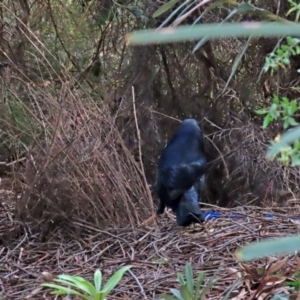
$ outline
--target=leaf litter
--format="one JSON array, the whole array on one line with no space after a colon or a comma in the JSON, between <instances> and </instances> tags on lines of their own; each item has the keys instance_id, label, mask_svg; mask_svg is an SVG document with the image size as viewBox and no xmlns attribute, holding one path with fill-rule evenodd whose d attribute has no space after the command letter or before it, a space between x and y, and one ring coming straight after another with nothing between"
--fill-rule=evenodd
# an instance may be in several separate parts
<instances>
[{"instance_id":1,"label":"leaf litter","mask_svg":"<svg viewBox=\"0 0 300 300\"><path fill-rule=\"evenodd\" d=\"M41 241L39 230L30 230L15 219L13 208L8 205L9 201L2 199L12 197L2 191L1 195L0 216L0 295L6 299L54 299L46 288L39 286L43 282L48 282L61 273L80 276L91 281L96 268L100 268L105 280L124 265L133 265L131 272L126 273L120 283L108 299L159 299L159 295L169 293L171 288L180 288L176 273L183 272L185 264L191 263L196 277L200 271L205 271L206 283L216 275L219 279L204 299L270 299L275 295L283 294L297 300L297 292L291 287L284 284L288 281L295 282L299 279L294 277L300 265L300 258L294 253L285 256L264 258L246 264L238 261L234 254L238 248L252 242L267 238L282 237L298 233L300 223L289 219L300 215L294 208L264 208L245 206L233 209L217 208L225 217L208 221L203 225L199 224L184 229L176 226L174 215L168 211L161 217L156 217L157 225L148 223L138 228L131 228L127 226L120 228L102 228L77 220L75 231L67 227L59 226L48 235L46 241ZM271 220L262 219L262 211L277 216ZM232 212L245 217L236 219L225 216Z\"/></svg>"}]
</instances>

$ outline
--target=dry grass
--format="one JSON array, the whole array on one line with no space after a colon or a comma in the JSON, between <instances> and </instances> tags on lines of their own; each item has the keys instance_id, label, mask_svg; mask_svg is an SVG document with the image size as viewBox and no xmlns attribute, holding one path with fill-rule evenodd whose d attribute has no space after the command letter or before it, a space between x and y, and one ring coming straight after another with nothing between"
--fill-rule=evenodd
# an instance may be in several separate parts
<instances>
[{"instance_id":1,"label":"dry grass","mask_svg":"<svg viewBox=\"0 0 300 300\"><path fill-rule=\"evenodd\" d=\"M26 155L26 163L23 167L21 173L23 192L21 198L16 200L16 209L22 220L46 223L63 221L68 222L73 219L84 219L100 226L105 224L118 226L123 223L128 223L132 225L140 223L153 212L153 203L148 188L144 181L144 173L140 163L136 162L133 156L125 145L112 117L105 108L105 105L101 105L101 109L90 99L81 102L69 89L58 99L53 99L50 94L46 96L42 105L36 101L39 111L48 111L47 115L41 114L40 119L44 121L39 123L45 136L43 141L35 139Z\"/></svg>"}]
</instances>

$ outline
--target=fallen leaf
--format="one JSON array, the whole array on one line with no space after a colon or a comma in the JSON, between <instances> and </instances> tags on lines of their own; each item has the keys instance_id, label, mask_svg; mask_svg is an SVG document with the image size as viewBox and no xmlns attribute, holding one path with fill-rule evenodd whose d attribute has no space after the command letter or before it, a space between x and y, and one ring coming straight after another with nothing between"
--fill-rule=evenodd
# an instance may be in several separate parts
<instances>
[{"instance_id":1,"label":"fallen leaf","mask_svg":"<svg viewBox=\"0 0 300 300\"><path fill-rule=\"evenodd\" d=\"M287 258L278 261L272 264L271 265L266 271L265 269L265 275L269 275L273 273L278 271L279 270L286 264L288 257L285 257Z\"/></svg>"}]
</instances>

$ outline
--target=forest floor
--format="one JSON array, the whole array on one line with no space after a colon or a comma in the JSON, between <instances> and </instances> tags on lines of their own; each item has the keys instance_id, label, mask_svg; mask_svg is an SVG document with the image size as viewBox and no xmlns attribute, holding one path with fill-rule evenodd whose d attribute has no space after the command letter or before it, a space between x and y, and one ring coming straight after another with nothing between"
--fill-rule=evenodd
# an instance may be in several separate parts
<instances>
[{"instance_id":1,"label":"forest floor","mask_svg":"<svg viewBox=\"0 0 300 300\"><path fill-rule=\"evenodd\" d=\"M268 238L279 237L299 233L299 221L290 218L300 216L299 210L292 208L273 208L263 209L255 207L241 207L231 210L214 207L215 210L223 213L225 217L208 221L203 225L197 225L183 229L176 226L174 216L169 212L155 219L157 224L152 223L136 229L128 228L101 229L81 221L75 222L77 233L71 232L63 228L57 228L42 241L40 233L30 232L14 220L13 210L8 203L10 195L4 191L0 195L1 202L0 211L0 299L61 299L51 295L49 289L43 288L39 285L50 277L64 273L80 276L92 281L93 274L97 268L101 269L105 280L124 265L132 265L131 271L125 273L124 277L108 299L158 299L162 293L170 293L170 288L180 288L176 272L183 272L185 264L191 262L195 279L200 271L205 271L205 283L214 278L219 278L204 299L223 299L230 290L229 299L270 299L272 295L282 293L293 294L292 288L283 284L289 280L294 280L293 276L299 268L298 256L294 254L282 257L271 257L242 264L235 258L235 251L240 247L250 242ZM244 218L231 218L227 214L234 211ZM271 220L265 220L262 212L276 216Z\"/></svg>"}]
</instances>

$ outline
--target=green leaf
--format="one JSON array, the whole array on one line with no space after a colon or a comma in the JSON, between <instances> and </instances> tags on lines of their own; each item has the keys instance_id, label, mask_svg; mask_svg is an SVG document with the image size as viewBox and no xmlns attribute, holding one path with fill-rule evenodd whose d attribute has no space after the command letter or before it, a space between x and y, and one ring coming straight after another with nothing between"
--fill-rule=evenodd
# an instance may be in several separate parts
<instances>
[{"instance_id":1,"label":"green leaf","mask_svg":"<svg viewBox=\"0 0 300 300\"><path fill-rule=\"evenodd\" d=\"M286 129L289 127L289 118L287 115L285 118L284 116L284 121L283 128Z\"/></svg>"},{"instance_id":2,"label":"green leaf","mask_svg":"<svg viewBox=\"0 0 300 300\"><path fill-rule=\"evenodd\" d=\"M221 300L227 300L231 294L236 288L237 286L242 284L243 283L239 278L231 287L226 294Z\"/></svg>"},{"instance_id":3,"label":"green leaf","mask_svg":"<svg viewBox=\"0 0 300 300\"><path fill-rule=\"evenodd\" d=\"M184 286L183 284L180 288L180 293L183 299L186 300L193 300L193 295L190 291L186 283Z\"/></svg>"},{"instance_id":4,"label":"green leaf","mask_svg":"<svg viewBox=\"0 0 300 300\"><path fill-rule=\"evenodd\" d=\"M268 113L270 111L265 109L261 109L259 110L255 110L255 113L259 115L263 115Z\"/></svg>"},{"instance_id":5,"label":"green leaf","mask_svg":"<svg viewBox=\"0 0 300 300\"><path fill-rule=\"evenodd\" d=\"M288 111L288 112L290 116L294 115L294 114L297 110L298 109L298 105L297 105L296 101L291 101Z\"/></svg>"},{"instance_id":6,"label":"green leaf","mask_svg":"<svg viewBox=\"0 0 300 300\"><path fill-rule=\"evenodd\" d=\"M86 293L92 296L94 296L96 292L95 289L95 287L88 281L83 278L78 276L74 276L62 274L58 276L58 279L54 279L55 282L62 283L66 285L70 285L77 288Z\"/></svg>"},{"instance_id":7,"label":"green leaf","mask_svg":"<svg viewBox=\"0 0 300 300\"><path fill-rule=\"evenodd\" d=\"M263 126L262 126L264 129L267 128L270 123L274 120L272 116L269 114L265 117L263 124Z\"/></svg>"},{"instance_id":8,"label":"green leaf","mask_svg":"<svg viewBox=\"0 0 300 300\"><path fill-rule=\"evenodd\" d=\"M203 272L199 272L199 274L196 282L195 291L195 299L198 299L200 296L200 288L205 277L205 273Z\"/></svg>"},{"instance_id":9,"label":"green leaf","mask_svg":"<svg viewBox=\"0 0 300 300\"><path fill-rule=\"evenodd\" d=\"M277 104L279 104L279 99L278 95L274 94L273 97L273 102Z\"/></svg>"},{"instance_id":10,"label":"green leaf","mask_svg":"<svg viewBox=\"0 0 300 300\"><path fill-rule=\"evenodd\" d=\"M179 274L178 272L177 277L181 285L184 285L186 282L183 275L180 273Z\"/></svg>"},{"instance_id":11,"label":"green leaf","mask_svg":"<svg viewBox=\"0 0 300 300\"><path fill-rule=\"evenodd\" d=\"M290 63L289 57L288 59L287 57L282 60L284 64L289 65Z\"/></svg>"},{"instance_id":12,"label":"green leaf","mask_svg":"<svg viewBox=\"0 0 300 300\"><path fill-rule=\"evenodd\" d=\"M231 68L231 72L229 77L223 89L224 92L227 88L231 80L236 73L236 69L237 70L244 55L249 46L250 42L252 41L252 37L249 37L247 41L244 45L244 46L235 58Z\"/></svg>"},{"instance_id":13,"label":"green leaf","mask_svg":"<svg viewBox=\"0 0 300 300\"><path fill-rule=\"evenodd\" d=\"M170 9L177 3L181 0L172 0L164 4L160 7L153 13L152 17L155 18L161 15Z\"/></svg>"},{"instance_id":14,"label":"green leaf","mask_svg":"<svg viewBox=\"0 0 300 300\"><path fill-rule=\"evenodd\" d=\"M166 300L176 300L177 298L173 296L169 295L162 295L158 297Z\"/></svg>"},{"instance_id":15,"label":"green leaf","mask_svg":"<svg viewBox=\"0 0 300 300\"><path fill-rule=\"evenodd\" d=\"M286 104L290 104L290 102L289 98L285 97L281 97L283 98L281 99L282 103Z\"/></svg>"},{"instance_id":16,"label":"green leaf","mask_svg":"<svg viewBox=\"0 0 300 300\"><path fill-rule=\"evenodd\" d=\"M300 140L296 140L294 143L294 149L296 150L300 150Z\"/></svg>"},{"instance_id":17,"label":"green leaf","mask_svg":"<svg viewBox=\"0 0 300 300\"><path fill-rule=\"evenodd\" d=\"M186 300L184 299L183 298L179 290L175 289L171 288L173 289L170 289L171 293L179 300Z\"/></svg>"},{"instance_id":18,"label":"green leaf","mask_svg":"<svg viewBox=\"0 0 300 300\"><path fill-rule=\"evenodd\" d=\"M267 156L270 160L271 159L279 152L281 148L285 147L296 140L300 138L300 128L298 125L298 127L291 129L282 135L281 139L270 147L267 152Z\"/></svg>"},{"instance_id":19,"label":"green leaf","mask_svg":"<svg viewBox=\"0 0 300 300\"><path fill-rule=\"evenodd\" d=\"M191 264L186 264L185 267L185 276L186 278L188 291L192 294L193 292L194 285L193 274Z\"/></svg>"},{"instance_id":20,"label":"green leaf","mask_svg":"<svg viewBox=\"0 0 300 300\"><path fill-rule=\"evenodd\" d=\"M278 105L276 103L272 103L271 107L270 108L270 114L272 117L272 118L276 120L279 115L279 113L277 109L278 109Z\"/></svg>"},{"instance_id":21,"label":"green leaf","mask_svg":"<svg viewBox=\"0 0 300 300\"><path fill-rule=\"evenodd\" d=\"M297 35L300 31L300 24L291 22L287 24L276 22L242 22L240 23L225 23L221 26L217 23L194 25L195 26L185 25L176 27L156 29L150 29L135 31L126 35L125 40L132 45L161 44L165 43L189 41L194 40L198 40L204 37L208 37L210 39L222 39L233 36L238 37L247 37L251 36L256 37L278 37L289 34L290 35Z\"/></svg>"},{"instance_id":22,"label":"green leaf","mask_svg":"<svg viewBox=\"0 0 300 300\"><path fill-rule=\"evenodd\" d=\"M106 298L106 294L107 296L106 291L102 290L104 291L100 291L98 292L93 300L105 300Z\"/></svg>"},{"instance_id":23,"label":"green leaf","mask_svg":"<svg viewBox=\"0 0 300 300\"><path fill-rule=\"evenodd\" d=\"M300 156L297 152L296 154L292 155L291 159L292 161L292 166L299 166L300 164Z\"/></svg>"},{"instance_id":24,"label":"green leaf","mask_svg":"<svg viewBox=\"0 0 300 300\"><path fill-rule=\"evenodd\" d=\"M300 236L296 235L297 236L292 236L281 238L272 239L263 241L258 243L256 242L249 245L241 248L236 252L236 256L238 260L243 261L247 261L261 258L273 255L278 255L291 253L300 250Z\"/></svg>"},{"instance_id":25,"label":"green leaf","mask_svg":"<svg viewBox=\"0 0 300 300\"><path fill-rule=\"evenodd\" d=\"M104 286L103 289L106 293L106 295L110 293L112 291L122 278L125 272L129 270L132 266L125 266L123 267L112 275Z\"/></svg>"},{"instance_id":26,"label":"green leaf","mask_svg":"<svg viewBox=\"0 0 300 300\"><path fill-rule=\"evenodd\" d=\"M102 280L102 274L100 270L98 269L97 269L94 274L94 283L96 291L99 292L101 290Z\"/></svg>"},{"instance_id":27,"label":"green leaf","mask_svg":"<svg viewBox=\"0 0 300 300\"><path fill-rule=\"evenodd\" d=\"M75 295L80 297L85 300L94 300L88 296L70 288L61 286L59 285L48 283L44 283L40 286L51 288L55 290L53 291L51 291L50 294L55 295Z\"/></svg>"},{"instance_id":28,"label":"green leaf","mask_svg":"<svg viewBox=\"0 0 300 300\"><path fill-rule=\"evenodd\" d=\"M294 120L294 117L289 117L289 124L292 126L296 126L300 123L296 122L295 118Z\"/></svg>"},{"instance_id":29,"label":"green leaf","mask_svg":"<svg viewBox=\"0 0 300 300\"><path fill-rule=\"evenodd\" d=\"M204 299L206 295L215 284L219 279L215 279L211 280L206 286L206 287L203 288L200 294L200 300L203 300Z\"/></svg>"},{"instance_id":30,"label":"green leaf","mask_svg":"<svg viewBox=\"0 0 300 300\"><path fill-rule=\"evenodd\" d=\"M284 282L284 285L287 286L294 287L296 291L299 291L300 284L299 280L295 281L288 281Z\"/></svg>"}]
</instances>

